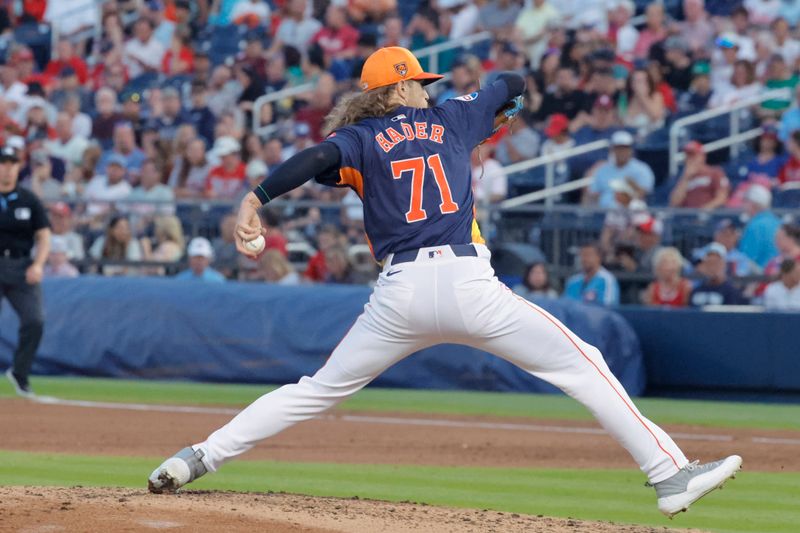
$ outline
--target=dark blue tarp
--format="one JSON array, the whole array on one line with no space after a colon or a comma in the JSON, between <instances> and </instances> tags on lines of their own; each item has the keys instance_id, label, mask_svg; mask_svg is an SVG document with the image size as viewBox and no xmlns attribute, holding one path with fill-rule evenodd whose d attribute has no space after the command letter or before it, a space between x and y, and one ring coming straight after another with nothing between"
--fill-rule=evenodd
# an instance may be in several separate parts
<instances>
[{"instance_id":1,"label":"dark blue tarp","mask_svg":"<svg viewBox=\"0 0 800 533\"><path fill-rule=\"evenodd\" d=\"M363 309L371 290L364 287L334 286L281 287L252 283L204 284L159 278L121 279L87 277L71 280L48 280L43 285L46 318L45 333L34 368L34 373L260 383L287 383L316 372ZM390 369L375 382L379 386L412 388L550 391L555 389L496 357L464 346L444 345L421 351ZM612 370L632 395L644 391L644 371L638 339L626 321L613 311L571 302L544 300L538 303L603 352ZM8 364L17 334L17 319L6 303L0 313L0 364Z\"/></svg>"}]
</instances>

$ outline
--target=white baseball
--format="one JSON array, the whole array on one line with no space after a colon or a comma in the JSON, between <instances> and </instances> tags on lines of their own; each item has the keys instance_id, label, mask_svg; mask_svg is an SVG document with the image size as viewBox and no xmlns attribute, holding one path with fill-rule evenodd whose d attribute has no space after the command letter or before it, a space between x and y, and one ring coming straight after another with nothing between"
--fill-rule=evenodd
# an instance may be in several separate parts
<instances>
[{"instance_id":1,"label":"white baseball","mask_svg":"<svg viewBox=\"0 0 800 533\"><path fill-rule=\"evenodd\" d=\"M249 241L244 242L244 246L247 250L252 252L256 254L260 253L265 247L265 240L263 235L259 235L256 239Z\"/></svg>"}]
</instances>

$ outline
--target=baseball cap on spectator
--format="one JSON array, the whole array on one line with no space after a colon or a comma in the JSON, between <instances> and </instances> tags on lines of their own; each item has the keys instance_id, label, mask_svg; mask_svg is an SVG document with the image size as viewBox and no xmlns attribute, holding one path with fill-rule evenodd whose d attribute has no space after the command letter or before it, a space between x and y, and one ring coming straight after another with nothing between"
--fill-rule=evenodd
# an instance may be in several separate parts
<instances>
[{"instance_id":1,"label":"baseball cap on spectator","mask_svg":"<svg viewBox=\"0 0 800 533\"><path fill-rule=\"evenodd\" d=\"M634 139L633 135L626 131L620 130L612 134L611 141L611 146L632 146L634 143Z\"/></svg>"},{"instance_id":2,"label":"baseball cap on spectator","mask_svg":"<svg viewBox=\"0 0 800 533\"><path fill-rule=\"evenodd\" d=\"M611 109L614 107L614 103L612 99L607 95L600 95L594 102L594 106L592 107L597 107L603 109Z\"/></svg>"},{"instance_id":3,"label":"baseball cap on spectator","mask_svg":"<svg viewBox=\"0 0 800 533\"><path fill-rule=\"evenodd\" d=\"M107 164L110 165L118 165L124 168L126 165L126 158L120 154L112 153L109 157Z\"/></svg>"},{"instance_id":4,"label":"baseball cap on spectator","mask_svg":"<svg viewBox=\"0 0 800 533\"><path fill-rule=\"evenodd\" d=\"M253 159L247 164L245 173L248 179L262 178L266 176L268 171L267 165L263 161L259 159Z\"/></svg>"},{"instance_id":5,"label":"baseball cap on spectator","mask_svg":"<svg viewBox=\"0 0 800 533\"><path fill-rule=\"evenodd\" d=\"M763 207L768 207L771 205L772 197L771 192L765 187L761 185L755 184L749 187L745 193L744 200Z\"/></svg>"},{"instance_id":6,"label":"baseball cap on spectator","mask_svg":"<svg viewBox=\"0 0 800 533\"><path fill-rule=\"evenodd\" d=\"M31 61L35 58L31 49L27 47L21 47L12 54L10 63L14 63L24 61Z\"/></svg>"},{"instance_id":7,"label":"baseball cap on spectator","mask_svg":"<svg viewBox=\"0 0 800 533\"><path fill-rule=\"evenodd\" d=\"M180 98L180 93L176 88L171 86L166 86L162 91L162 97L166 98L169 97L175 97Z\"/></svg>"},{"instance_id":8,"label":"baseball cap on spectator","mask_svg":"<svg viewBox=\"0 0 800 533\"><path fill-rule=\"evenodd\" d=\"M715 229L715 233L727 229L732 229L736 230L741 229L741 225L740 221L736 218L726 218L721 220L716 224Z\"/></svg>"},{"instance_id":9,"label":"baseball cap on spectator","mask_svg":"<svg viewBox=\"0 0 800 533\"><path fill-rule=\"evenodd\" d=\"M424 85L435 82L443 77L442 75L424 72L417 58L407 49L400 47L384 47L371 54L364 63L361 76L361 87L363 91L373 90L377 88L394 84L404 80L415 80Z\"/></svg>"},{"instance_id":10,"label":"baseball cap on spectator","mask_svg":"<svg viewBox=\"0 0 800 533\"><path fill-rule=\"evenodd\" d=\"M14 135L7 138L5 145L10 147L18 151L18 152L24 150L26 146L26 141L22 136Z\"/></svg>"},{"instance_id":11,"label":"baseball cap on spectator","mask_svg":"<svg viewBox=\"0 0 800 533\"><path fill-rule=\"evenodd\" d=\"M717 47L725 49L740 48L739 39L737 35L733 33L725 33L716 39L715 43Z\"/></svg>"},{"instance_id":12,"label":"baseball cap on spectator","mask_svg":"<svg viewBox=\"0 0 800 533\"><path fill-rule=\"evenodd\" d=\"M187 255L190 257L195 257L199 256L209 259L213 259L213 249L209 240L204 237L194 237L189 243L187 250Z\"/></svg>"},{"instance_id":13,"label":"baseball cap on spectator","mask_svg":"<svg viewBox=\"0 0 800 533\"><path fill-rule=\"evenodd\" d=\"M70 66L67 66L62 69L59 74L60 79L61 78L65 78L77 75L77 74L74 68Z\"/></svg>"},{"instance_id":14,"label":"baseball cap on spectator","mask_svg":"<svg viewBox=\"0 0 800 533\"><path fill-rule=\"evenodd\" d=\"M220 157L240 152L241 148L240 143L234 138L230 136L225 136L217 138L212 149L213 153L218 157Z\"/></svg>"},{"instance_id":15,"label":"baseball cap on spectator","mask_svg":"<svg viewBox=\"0 0 800 533\"><path fill-rule=\"evenodd\" d=\"M615 62L615 54L613 50L609 48L600 48L591 53L590 60L594 61Z\"/></svg>"},{"instance_id":16,"label":"baseball cap on spectator","mask_svg":"<svg viewBox=\"0 0 800 533\"><path fill-rule=\"evenodd\" d=\"M689 51L689 45L687 41L682 37L677 35L673 35L664 40L663 46L665 50L674 50Z\"/></svg>"},{"instance_id":17,"label":"baseball cap on spectator","mask_svg":"<svg viewBox=\"0 0 800 533\"><path fill-rule=\"evenodd\" d=\"M663 235L663 222L659 219L656 218L651 215L647 215L637 222L636 229L642 233L654 235Z\"/></svg>"},{"instance_id":18,"label":"baseball cap on spectator","mask_svg":"<svg viewBox=\"0 0 800 533\"><path fill-rule=\"evenodd\" d=\"M549 138L552 138L562 133L568 129L569 123L569 118L563 114L558 113L550 116L548 123L544 131L545 135Z\"/></svg>"},{"instance_id":19,"label":"baseball cap on spectator","mask_svg":"<svg viewBox=\"0 0 800 533\"><path fill-rule=\"evenodd\" d=\"M762 130L761 137L767 137L778 138L778 131L777 127L773 124L766 124L762 126Z\"/></svg>"},{"instance_id":20,"label":"baseball cap on spectator","mask_svg":"<svg viewBox=\"0 0 800 533\"><path fill-rule=\"evenodd\" d=\"M0 162L18 162L19 160L17 150L12 147L5 145L0 150Z\"/></svg>"},{"instance_id":21,"label":"baseball cap on spectator","mask_svg":"<svg viewBox=\"0 0 800 533\"><path fill-rule=\"evenodd\" d=\"M513 42L509 41L504 41L499 52L503 53L507 53L515 55L521 55L521 51Z\"/></svg>"},{"instance_id":22,"label":"baseball cap on spectator","mask_svg":"<svg viewBox=\"0 0 800 533\"><path fill-rule=\"evenodd\" d=\"M129 90L124 92L120 95L120 101L123 103L130 102L137 103L141 103L142 99L142 95L136 91Z\"/></svg>"},{"instance_id":23,"label":"baseball cap on spectator","mask_svg":"<svg viewBox=\"0 0 800 533\"><path fill-rule=\"evenodd\" d=\"M63 216L67 216L71 215L71 208L67 203L63 202L57 202L52 204L49 208L51 212L57 215Z\"/></svg>"},{"instance_id":24,"label":"baseball cap on spectator","mask_svg":"<svg viewBox=\"0 0 800 533\"><path fill-rule=\"evenodd\" d=\"M609 187L615 192L626 194L632 198L636 196L636 192L626 179L616 179L609 182Z\"/></svg>"},{"instance_id":25,"label":"baseball cap on spectator","mask_svg":"<svg viewBox=\"0 0 800 533\"><path fill-rule=\"evenodd\" d=\"M715 254L722 258L727 258L727 250L723 244L717 242L713 242L704 249L702 255L702 259L706 258L711 254Z\"/></svg>"},{"instance_id":26,"label":"baseball cap on spectator","mask_svg":"<svg viewBox=\"0 0 800 533\"><path fill-rule=\"evenodd\" d=\"M466 4L468 0L438 0L437 5L440 9L446 10Z\"/></svg>"},{"instance_id":27,"label":"baseball cap on spectator","mask_svg":"<svg viewBox=\"0 0 800 533\"><path fill-rule=\"evenodd\" d=\"M49 162L49 156L47 152L43 150L35 150L31 155L31 161L34 165Z\"/></svg>"},{"instance_id":28,"label":"baseball cap on spectator","mask_svg":"<svg viewBox=\"0 0 800 533\"><path fill-rule=\"evenodd\" d=\"M295 126L294 131L295 137L306 137L310 136L311 132L311 128L307 123L303 122L299 122Z\"/></svg>"},{"instance_id":29,"label":"baseball cap on spectator","mask_svg":"<svg viewBox=\"0 0 800 533\"><path fill-rule=\"evenodd\" d=\"M692 140L685 144L683 150L687 156L704 153L705 150L703 145L699 141Z\"/></svg>"},{"instance_id":30,"label":"baseball cap on spectator","mask_svg":"<svg viewBox=\"0 0 800 533\"><path fill-rule=\"evenodd\" d=\"M706 76L710 75L711 69L710 64L706 61L699 61L693 64L692 71L693 76L699 76L704 75Z\"/></svg>"}]
</instances>

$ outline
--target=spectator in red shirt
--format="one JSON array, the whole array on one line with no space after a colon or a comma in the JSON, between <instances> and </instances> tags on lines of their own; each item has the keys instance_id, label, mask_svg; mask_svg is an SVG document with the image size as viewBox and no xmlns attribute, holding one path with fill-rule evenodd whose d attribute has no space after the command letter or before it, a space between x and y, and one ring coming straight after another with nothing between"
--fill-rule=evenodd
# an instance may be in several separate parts
<instances>
[{"instance_id":1,"label":"spectator in red shirt","mask_svg":"<svg viewBox=\"0 0 800 533\"><path fill-rule=\"evenodd\" d=\"M275 250L281 253L282 257L288 257L287 244L287 240L279 228L281 220L277 212L270 209L264 209L261 213L262 224L264 228L265 236L265 250Z\"/></svg>"},{"instance_id":2,"label":"spectator in red shirt","mask_svg":"<svg viewBox=\"0 0 800 533\"><path fill-rule=\"evenodd\" d=\"M800 260L800 226L789 224L785 224L780 227L775 236L775 243L778 250L779 254L770 260L764 268L764 275L768 277L774 277L778 275L780 271L780 265L787 259Z\"/></svg>"},{"instance_id":3,"label":"spectator in red shirt","mask_svg":"<svg viewBox=\"0 0 800 533\"><path fill-rule=\"evenodd\" d=\"M709 166L706 161L706 156L702 144L696 141L690 141L684 148L686 159L684 171L674 188L670 197L670 206L677 207L712 209L724 205L728 197L730 190L729 181L722 169L716 166Z\"/></svg>"},{"instance_id":4,"label":"spectator in red shirt","mask_svg":"<svg viewBox=\"0 0 800 533\"><path fill-rule=\"evenodd\" d=\"M312 256L308 262L306 271L304 273L305 278L315 282L324 282L328 275L326 264L325 251L341 244L342 234L335 226L329 225L325 225L319 231L317 237L318 250L314 256Z\"/></svg>"},{"instance_id":5,"label":"spectator in red shirt","mask_svg":"<svg viewBox=\"0 0 800 533\"><path fill-rule=\"evenodd\" d=\"M191 46L189 34L185 29L177 29L172 36L171 45L164 55L162 66L162 72L168 76L173 76L193 73L193 67L194 55Z\"/></svg>"},{"instance_id":6,"label":"spectator in red shirt","mask_svg":"<svg viewBox=\"0 0 800 533\"><path fill-rule=\"evenodd\" d=\"M240 144L234 137L224 136L217 139L212 150L215 155L220 158L220 165L213 167L206 178L205 196L209 198L232 200L236 198L244 184L246 173L246 167L240 156L241 148Z\"/></svg>"},{"instance_id":7,"label":"spectator in red shirt","mask_svg":"<svg viewBox=\"0 0 800 533\"><path fill-rule=\"evenodd\" d=\"M672 247L667 247L659 250L655 255L653 262L653 272L656 279L650 283L642 295L642 300L645 305L653 306L686 307L693 287L688 279L682 277L681 273L683 268L683 257L677 249Z\"/></svg>"},{"instance_id":8,"label":"spectator in red shirt","mask_svg":"<svg viewBox=\"0 0 800 533\"><path fill-rule=\"evenodd\" d=\"M88 68L85 62L79 57L75 55L74 47L70 40L61 38L58 42L56 50L56 55L57 59L52 59L47 65L44 72L49 78L57 78L64 68L71 67L75 72L81 85L85 84L89 78Z\"/></svg>"},{"instance_id":9,"label":"spectator in red shirt","mask_svg":"<svg viewBox=\"0 0 800 533\"><path fill-rule=\"evenodd\" d=\"M781 186L790 182L800 182L800 130L795 130L789 137L787 144L787 151L790 157L780 170L778 176L778 181Z\"/></svg>"},{"instance_id":10,"label":"spectator in red shirt","mask_svg":"<svg viewBox=\"0 0 800 533\"><path fill-rule=\"evenodd\" d=\"M314 142L321 142L323 139L321 130L325 118L329 113L333 107L334 97L336 90L336 84L333 76L328 73L324 73L320 77L308 105L302 108L296 113L295 118L296 122L303 122L309 125Z\"/></svg>"},{"instance_id":11,"label":"spectator in red shirt","mask_svg":"<svg viewBox=\"0 0 800 533\"><path fill-rule=\"evenodd\" d=\"M325 54L326 64L330 66L331 61L338 59L349 59L355 56L359 32L347 23L346 13L344 8L332 4L328 6L325 17L325 26L318 31L312 39L312 43L319 43Z\"/></svg>"}]
</instances>

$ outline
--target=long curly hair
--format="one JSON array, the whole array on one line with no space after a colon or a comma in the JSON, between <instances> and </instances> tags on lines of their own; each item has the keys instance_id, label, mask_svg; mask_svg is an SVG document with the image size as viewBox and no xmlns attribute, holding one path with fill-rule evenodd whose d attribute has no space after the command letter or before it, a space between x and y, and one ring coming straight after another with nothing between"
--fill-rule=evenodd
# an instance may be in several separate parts
<instances>
[{"instance_id":1,"label":"long curly hair","mask_svg":"<svg viewBox=\"0 0 800 533\"><path fill-rule=\"evenodd\" d=\"M340 128L360 121L367 118L380 117L390 113L400 105L390 101L396 85L389 85L366 92L354 93L343 97L326 118L323 133L327 135Z\"/></svg>"}]
</instances>

